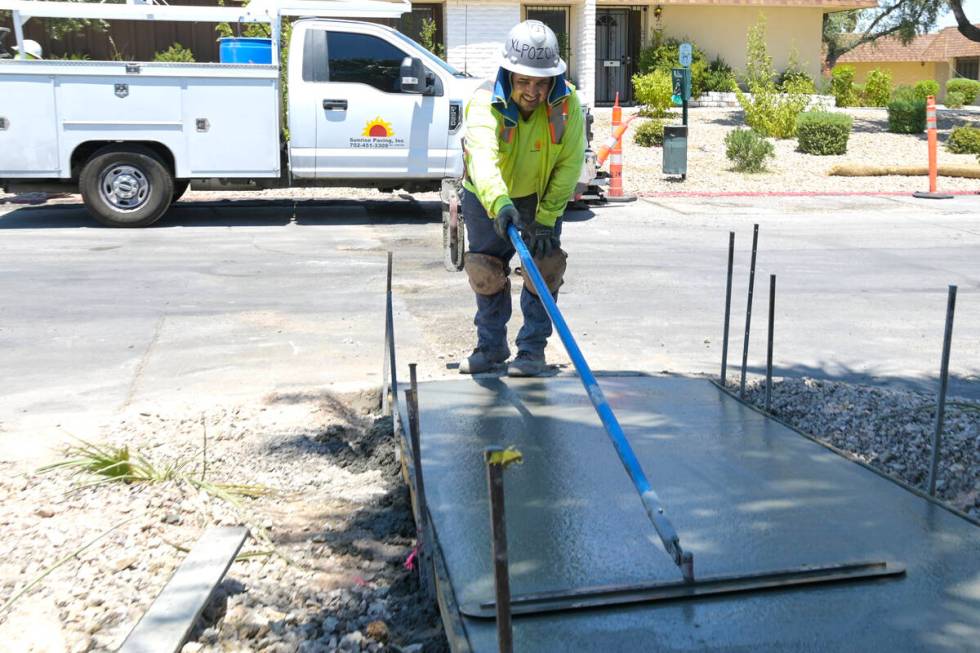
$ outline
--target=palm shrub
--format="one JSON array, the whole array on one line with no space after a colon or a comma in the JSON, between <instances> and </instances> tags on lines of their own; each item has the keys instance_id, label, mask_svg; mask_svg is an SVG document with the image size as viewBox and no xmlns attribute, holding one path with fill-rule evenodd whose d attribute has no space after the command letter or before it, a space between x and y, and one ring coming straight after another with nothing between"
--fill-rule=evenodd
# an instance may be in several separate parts
<instances>
[{"instance_id":1,"label":"palm shrub","mask_svg":"<svg viewBox=\"0 0 980 653\"><path fill-rule=\"evenodd\" d=\"M819 155L841 155L846 153L848 140L852 125L852 118L846 114L814 111L801 113L797 119L797 136L800 151L810 154Z\"/></svg>"},{"instance_id":2,"label":"palm shrub","mask_svg":"<svg viewBox=\"0 0 980 653\"><path fill-rule=\"evenodd\" d=\"M665 116L668 108L672 107L672 84L670 72L660 70L655 70L649 73L633 76L632 81L634 89L634 96L637 102L644 105L643 115L659 118Z\"/></svg>"},{"instance_id":3,"label":"palm shrub","mask_svg":"<svg viewBox=\"0 0 980 653\"><path fill-rule=\"evenodd\" d=\"M980 128L970 125L956 127L952 130L946 144L946 148L949 152L959 154L973 154L980 155Z\"/></svg>"},{"instance_id":4,"label":"palm shrub","mask_svg":"<svg viewBox=\"0 0 980 653\"><path fill-rule=\"evenodd\" d=\"M634 134L634 142L638 145L645 147L662 146L664 138L664 121L659 119L654 119L645 121L639 125Z\"/></svg>"},{"instance_id":5,"label":"palm shrub","mask_svg":"<svg viewBox=\"0 0 980 653\"><path fill-rule=\"evenodd\" d=\"M962 108L964 105L964 97L962 93L957 91L947 91L944 104L947 108L956 109Z\"/></svg>"},{"instance_id":6,"label":"palm shrub","mask_svg":"<svg viewBox=\"0 0 980 653\"><path fill-rule=\"evenodd\" d=\"M914 89L915 95L917 99L924 101L930 96L938 97L940 88L938 83L934 80L921 80L915 84Z\"/></svg>"},{"instance_id":7,"label":"palm shrub","mask_svg":"<svg viewBox=\"0 0 980 653\"><path fill-rule=\"evenodd\" d=\"M735 76L731 68L719 55L709 64L704 74L703 90L706 92L731 92L736 86Z\"/></svg>"},{"instance_id":8,"label":"palm shrub","mask_svg":"<svg viewBox=\"0 0 980 653\"><path fill-rule=\"evenodd\" d=\"M895 133L916 134L924 132L926 121L926 102L918 99L893 99L888 106L888 131Z\"/></svg>"},{"instance_id":9,"label":"palm shrub","mask_svg":"<svg viewBox=\"0 0 980 653\"><path fill-rule=\"evenodd\" d=\"M864 96L864 102L866 106L879 107L884 107L888 104L892 91L892 82L890 72L877 68L869 71L865 81Z\"/></svg>"},{"instance_id":10,"label":"palm shrub","mask_svg":"<svg viewBox=\"0 0 980 653\"><path fill-rule=\"evenodd\" d=\"M775 157L774 145L763 136L751 129L736 128L725 136L726 156L733 164L733 169L738 172L758 173L766 170L766 160Z\"/></svg>"},{"instance_id":11,"label":"palm shrub","mask_svg":"<svg viewBox=\"0 0 980 653\"><path fill-rule=\"evenodd\" d=\"M747 43L746 83L751 97L736 86L735 91L737 99L745 115L745 121L748 126L763 136L770 136L778 138L789 138L795 135L796 118L806 107L809 101L809 91L805 86L807 82L803 80L787 80L783 94L779 93L776 83L772 59L767 50L766 39L766 20L762 14L758 21L749 31Z\"/></svg>"},{"instance_id":12,"label":"palm shrub","mask_svg":"<svg viewBox=\"0 0 980 653\"><path fill-rule=\"evenodd\" d=\"M161 52L157 52L154 57L154 62L172 62L185 63L196 62L191 50L184 47L179 43L175 42L166 50Z\"/></svg>"},{"instance_id":13,"label":"palm shrub","mask_svg":"<svg viewBox=\"0 0 980 653\"><path fill-rule=\"evenodd\" d=\"M980 93L980 81L967 79L958 78L948 81L946 85L947 95L951 92L957 92L962 94L964 100L964 104L968 105L972 104L976 101L978 93Z\"/></svg>"},{"instance_id":14,"label":"palm shrub","mask_svg":"<svg viewBox=\"0 0 980 653\"><path fill-rule=\"evenodd\" d=\"M837 107L847 107L857 105L857 97L854 88L854 78L855 70L853 66L847 65L840 65L833 68L831 72L831 93L835 98Z\"/></svg>"}]
</instances>

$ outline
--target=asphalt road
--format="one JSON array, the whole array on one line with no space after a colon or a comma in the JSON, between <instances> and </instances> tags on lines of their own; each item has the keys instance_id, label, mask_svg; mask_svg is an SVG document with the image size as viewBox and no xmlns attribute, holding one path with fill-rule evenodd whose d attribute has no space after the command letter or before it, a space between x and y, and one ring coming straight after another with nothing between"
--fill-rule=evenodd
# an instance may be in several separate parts
<instances>
[{"instance_id":1,"label":"asphalt road","mask_svg":"<svg viewBox=\"0 0 980 653\"><path fill-rule=\"evenodd\" d=\"M418 362L423 380L455 375L454 363L474 345L473 298L464 275L443 270L438 203L394 199L390 202L329 200L295 204L283 201L182 202L153 229L115 230L98 227L79 204L0 206L0 461L40 461L67 434L94 438L99 425L134 411L193 415L205 405L253 402L269 393L353 389L379 383L382 364L385 252L394 250L396 330L400 374L409 362ZM734 375L741 360L752 224L761 225L748 371L764 373L769 275L777 275L775 373L935 388L939 368L948 284L959 286L951 364L953 393L980 398L980 195L939 202L898 197L657 199L575 214L568 219L563 240L570 266L560 303L593 369L717 374L720 366L728 233L737 232L729 366ZM556 338L548 357L568 363Z\"/></svg>"}]
</instances>

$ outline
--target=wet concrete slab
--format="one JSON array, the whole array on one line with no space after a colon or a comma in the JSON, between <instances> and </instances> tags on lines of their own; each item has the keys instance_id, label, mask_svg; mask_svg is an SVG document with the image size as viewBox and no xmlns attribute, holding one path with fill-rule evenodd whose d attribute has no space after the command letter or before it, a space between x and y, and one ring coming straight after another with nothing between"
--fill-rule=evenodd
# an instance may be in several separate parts
<instances>
[{"instance_id":1,"label":"wet concrete slab","mask_svg":"<svg viewBox=\"0 0 980 653\"><path fill-rule=\"evenodd\" d=\"M724 575L866 560L885 560L905 564L908 574L896 579L610 609L514 618L515 651L980 651L980 528L739 403L706 380L676 377L608 376L599 379L647 474L663 500L685 548L694 551L697 575ZM517 446L526 461L506 471L507 522L513 595L604 585L680 580L679 572L665 553L620 462L577 378L565 376L544 379L472 378L422 384L419 390L423 463L430 514L457 604L493 600L488 507L483 450L490 445ZM474 651L496 651L495 621L463 617L459 623Z\"/></svg>"}]
</instances>

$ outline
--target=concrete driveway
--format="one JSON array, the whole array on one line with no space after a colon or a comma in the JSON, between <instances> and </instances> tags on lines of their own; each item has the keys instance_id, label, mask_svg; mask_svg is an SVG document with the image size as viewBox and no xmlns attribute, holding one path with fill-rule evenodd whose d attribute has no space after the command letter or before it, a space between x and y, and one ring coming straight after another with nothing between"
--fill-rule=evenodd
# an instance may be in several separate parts
<instances>
[{"instance_id":1,"label":"concrete driveway","mask_svg":"<svg viewBox=\"0 0 980 653\"><path fill-rule=\"evenodd\" d=\"M113 230L96 226L79 204L0 207L0 461L38 462L67 434L94 438L100 425L134 411L194 416L204 405L251 403L272 392L352 389L378 384L381 376L386 250L395 251L395 314L399 369L418 361L422 379L455 375L454 362L474 345L473 298L464 275L442 269L439 204L394 198L390 201L268 201L182 202L153 229ZM728 233L737 232L730 367L734 374L741 358L752 224L761 225L749 369L764 373L769 274L777 274L775 373L933 387L939 367L948 283L959 287L951 366L954 393L980 398L980 196L962 196L946 201L915 200L910 197L662 198L572 215L564 231L564 246L570 253L570 269L560 304L593 368L717 374L720 366ZM559 342L554 338L548 357L568 363Z\"/></svg>"}]
</instances>

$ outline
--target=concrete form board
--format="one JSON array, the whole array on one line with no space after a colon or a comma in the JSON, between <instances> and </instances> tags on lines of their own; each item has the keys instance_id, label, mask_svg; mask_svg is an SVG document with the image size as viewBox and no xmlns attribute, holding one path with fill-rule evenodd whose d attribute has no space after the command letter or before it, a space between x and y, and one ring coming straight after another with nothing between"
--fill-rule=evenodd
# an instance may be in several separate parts
<instances>
[{"instance_id":1,"label":"concrete form board","mask_svg":"<svg viewBox=\"0 0 980 653\"><path fill-rule=\"evenodd\" d=\"M722 575L875 559L901 562L909 568L905 578L691 601L515 619L515 651L749 651L824 650L847 651L980 650L980 528L740 404L705 380L670 377L605 377L600 380L647 473L664 502L685 547L693 550L698 575ZM542 379L481 378L425 383L420 388L422 451L429 509L446 570L458 603L493 600L486 480L482 452L489 445L516 446L526 456L524 465L507 469L507 510L512 592L518 594L602 585L677 580L680 574L664 553L633 488L576 377ZM494 621L461 619L473 651L496 651Z\"/></svg>"}]
</instances>

